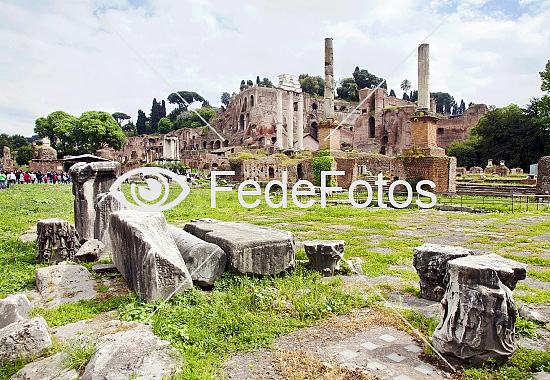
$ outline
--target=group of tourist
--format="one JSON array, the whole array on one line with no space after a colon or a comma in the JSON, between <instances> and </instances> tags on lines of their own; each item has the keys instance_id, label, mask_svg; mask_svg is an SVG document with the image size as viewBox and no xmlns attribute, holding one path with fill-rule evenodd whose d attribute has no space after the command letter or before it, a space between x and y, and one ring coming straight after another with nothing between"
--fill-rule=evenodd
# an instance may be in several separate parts
<instances>
[{"instance_id":1,"label":"group of tourist","mask_svg":"<svg viewBox=\"0 0 550 380\"><path fill-rule=\"evenodd\" d=\"M43 173L39 171L33 172L26 171L26 172L16 170L14 171L6 171L2 170L0 173L0 189L5 189L16 184L43 183L50 183L54 184L61 183L71 183L71 176L67 173L58 173L54 171Z\"/></svg>"}]
</instances>

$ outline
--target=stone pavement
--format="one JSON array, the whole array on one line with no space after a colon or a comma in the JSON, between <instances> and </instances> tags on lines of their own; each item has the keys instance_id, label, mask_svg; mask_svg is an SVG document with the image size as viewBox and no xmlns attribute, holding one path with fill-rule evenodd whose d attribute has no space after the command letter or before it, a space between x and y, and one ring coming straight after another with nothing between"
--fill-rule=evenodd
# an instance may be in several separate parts
<instances>
[{"instance_id":1,"label":"stone pavement","mask_svg":"<svg viewBox=\"0 0 550 380\"><path fill-rule=\"evenodd\" d=\"M423 350L408 334L391 327L376 327L358 333L336 343L318 349L316 353L325 356L329 356L336 362L340 363L349 369L358 370L384 378L398 380L421 379L445 379L445 375L435 367L421 360L420 355Z\"/></svg>"},{"instance_id":2,"label":"stone pavement","mask_svg":"<svg viewBox=\"0 0 550 380\"><path fill-rule=\"evenodd\" d=\"M277 369L277 352L286 352L296 356L305 353L322 362L345 367L356 373L361 372L375 376L379 379L405 380L410 379L443 379L450 378L450 369L446 368L440 369L429 363L431 359L426 356L415 337L394 327L400 323L395 317L387 314L377 314L375 310L363 309L353 312L349 315L335 317L319 325L297 330L276 339L271 349L259 349L234 355L224 364L224 369L229 379L260 379L279 380L284 379Z\"/></svg>"}]
</instances>

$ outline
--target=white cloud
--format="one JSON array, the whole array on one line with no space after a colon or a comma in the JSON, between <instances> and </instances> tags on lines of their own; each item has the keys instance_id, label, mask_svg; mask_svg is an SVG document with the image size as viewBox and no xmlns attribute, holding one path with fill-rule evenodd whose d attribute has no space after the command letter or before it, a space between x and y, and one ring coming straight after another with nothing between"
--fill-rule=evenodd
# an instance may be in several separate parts
<instances>
[{"instance_id":1,"label":"white cloud","mask_svg":"<svg viewBox=\"0 0 550 380\"><path fill-rule=\"evenodd\" d=\"M67 2L52 0L39 5L9 2L0 7L0 132L31 135L35 119L61 109L78 116L84 111L100 108L109 112L121 111L136 117L138 107L148 113L153 98L164 99L172 91L96 14L100 15L176 89L197 91L217 106L222 91L237 92L240 80L268 76L274 83L280 73L321 75L323 71L323 38L334 37L335 74L338 79L350 75L356 65L380 76L386 77L447 15L442 13L452 2L417 2L410 0L383 3L372 1L349 0L336 4L330 0L296 2L292 1L216 2L204 0L156 2L152 5L137 8L123 0L116 3L92 1ZM459 99L503 106L513 102L524 106L532 96L540 96L540 79L538 75L550 57L550 36L547 26L550 10L545 3L532 3L514 20L481 11L484 1L473 0L457 6L452 15L428 40L431 50L431 91L447 91ZM406 77L416 86L416 54L412 54L388 80L388 88L392 88L400 95L399 83Z\"/></svg>"}]
</instances>

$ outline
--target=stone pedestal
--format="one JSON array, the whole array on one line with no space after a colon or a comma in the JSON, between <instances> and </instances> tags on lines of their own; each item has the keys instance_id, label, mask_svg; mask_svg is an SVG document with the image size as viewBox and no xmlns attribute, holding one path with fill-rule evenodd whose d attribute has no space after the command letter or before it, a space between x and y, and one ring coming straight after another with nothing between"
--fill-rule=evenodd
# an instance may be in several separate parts
<instances>
[{"instance_id":1,"label":"stone pedestal","mask_svg":"<svg viewBox=\"0 0 550 380\"><path fill-rule=\"evenodd\" d=\"M68 259L72 260L80 248L79 235L75 227L65 220L55 218L51 219L40 220L37 224L37 248L36 261L39 263L52 263L64 261Z\"/></svg>"},{"instance_id":2,"label":"stone pedestal","mask_svg":"<svg viewBox=\"0 0 550 380\"><path fill-rule=\"evenodd\" d=\"M537 187L537 193L540 194L546 194L546 195L550 194L550 156L544 156L539 159L538 164Z\"/></svg>"},{"instance_id":3,"label":"stone pedestal","mask_svg":"<svg viewBox=\"0 0 550 380\"><path fill-rule=\"evenodd\" d=\"M413 264L419 276L420 294L422 298L435 301L441 301L445 292L448 279L446 279L448 261L458 258L471 255L472 251L461 247L437 245L435 244L424 244L413 249L414 255Z\"/></svg>"},{"instance_id":4,"label":"stone pedestal","mask_svg":"<svg viewBox=\"0 0 550 380\"><path fill-rule=\"evenodd\" d=\"M516 350L516 339L514 327L517 313L511 290L505 283L515 286L517 279L521 277L521 264L504 259L497 255L484 255L459 258L448 262L449 282L442 302L444 314L441 322L433 334L432 343L439 352L459 362L470 361L477 363L483 362L490 358L505 359L511 356Z\"/></svg>"},{"instance_id":5,"label":"stone pedestal","mask_svg":"<svg viewBox=\"0 0 550 380\"><path fill-rule=\"evenodd\" d=\"M340 129L336 129L337 123L331 120L320 120L318 126L318 139L319 145L318 150L340 150L341 140Z\"/></svg>"},{"instance_id":6,"label":"stone pedestal","mask_svg":"<svg viewBox=\"0 0 550 380\"><path fill-rule=\"evenodd\" d=\"M331 276L338 270L340 261L343 257L343 253L345 248L345 240L314 240L312 241L304 241L303 244L306 254L313 268L321 272L326 276Z\"/></svg>"},{"instance_id":7,"label":"stone pedestal","mask_svg":"<svg viewBox=\"0 0 550 380\"><path fill-rule=\"evenodd\" d=\"M101 193L106 193L119 175L121 171L120 167L120 163L111 161L108 162L77 163L70 168L70 172L73 183L73 193L75 197L74 206L74 211L75 225L81 239L87 240L96 237L95 228L96 214L95 203L97 196Z\"/></svg>"}]
</instances>

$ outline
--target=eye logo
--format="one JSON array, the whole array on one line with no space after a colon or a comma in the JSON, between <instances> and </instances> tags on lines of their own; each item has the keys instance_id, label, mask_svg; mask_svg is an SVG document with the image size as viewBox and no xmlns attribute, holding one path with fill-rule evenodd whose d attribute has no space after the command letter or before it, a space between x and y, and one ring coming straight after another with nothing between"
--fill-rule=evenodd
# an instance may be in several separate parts
<instances>
[{"instance_id":1,"label":"eye logo","mask_svg":"<svg viewBox=\"0 0 550 380\"><path fill-rule=\"evenodd\" d=\"M184 200L189 193L190 189L185 178L165 169L153 167L147 168L139 168L131 170L120 177L111 185L109 192L122 204L126 207L137 211L158 212L167 210L175 206ZM129 202L120 190L122 183L135 175L142 176L140 175L149 176L145 179L146 183L146 187L142 186L138 187L135 183L131 183L131 193L132 199L135 203ZM181 193L171 202L164 204L169 196L169 184L167 178L171 178L182 187ZM156 203L144 203L141 199L147 202L152 202L160 198Z\"/></svg>"}]
</instances>

